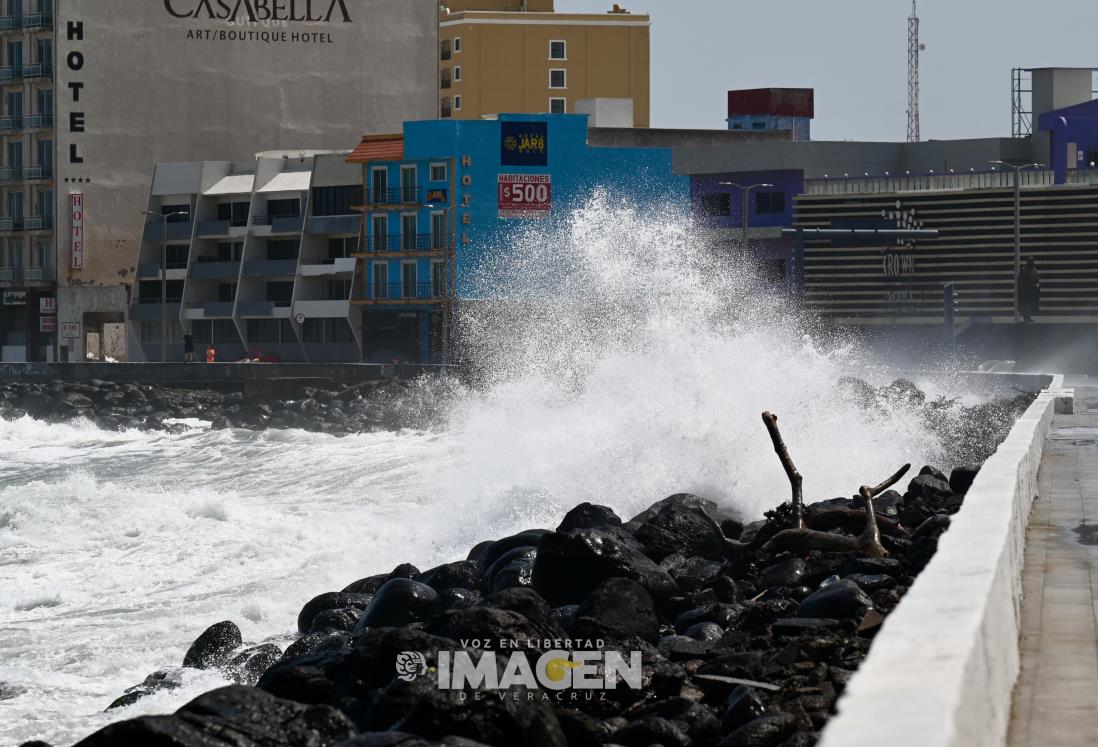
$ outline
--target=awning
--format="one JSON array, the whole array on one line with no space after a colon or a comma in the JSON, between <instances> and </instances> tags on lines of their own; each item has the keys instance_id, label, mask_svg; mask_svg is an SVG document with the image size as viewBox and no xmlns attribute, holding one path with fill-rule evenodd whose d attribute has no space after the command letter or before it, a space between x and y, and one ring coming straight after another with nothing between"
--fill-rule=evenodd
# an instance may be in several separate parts
<instances>
[{"instance_id":1,"label":"awning","mask_svg":"<svg viewBox=\"0 0 1098 747\"><path fill-rule=\"evenodd\" d=\"M208 190L204 192L204 196L231 195L248 195L252 192L254 181L254 174L240 174L238 175L231 175L224 177L216 183Z\"/></svg>"},{"instance_id":2,"label":"awning","mask_svg":"<svg viewBox=\"0 0 1098 747\"><path fill-rule=\"evenodd\" d=\"M277 175L257 191L260 193L287 192L303 192L309 190L311 182L311 171L294 171L292 172L284 172Z\"/></svg>"}]
</instances>

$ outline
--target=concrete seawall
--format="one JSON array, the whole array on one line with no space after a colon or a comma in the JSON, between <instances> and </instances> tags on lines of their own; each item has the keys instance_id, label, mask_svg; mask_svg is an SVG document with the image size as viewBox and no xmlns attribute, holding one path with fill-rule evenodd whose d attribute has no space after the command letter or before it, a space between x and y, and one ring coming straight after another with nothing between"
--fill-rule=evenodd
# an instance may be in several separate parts
<instances>
[{"instance_id":1,"label":"concrete seawall","mask_svg":"<svg viewBox=\"0 0 1098 747\"><path fill-rule=\"evenodd\" d=\"M1004 744L1010 715L1012 690L1019 671L1020 601L1025 532L1032 503L1037 494L1037 472L1054 413L1069 406L1072 391L1063 389L1061 376L1052 379L978 474L949 530L940 539L938 551L876 637L869 654L837 704L838 713L823 732L820 747L880 747L884 745L920 747L969 747Z\"/></svg>"}]
</instances>

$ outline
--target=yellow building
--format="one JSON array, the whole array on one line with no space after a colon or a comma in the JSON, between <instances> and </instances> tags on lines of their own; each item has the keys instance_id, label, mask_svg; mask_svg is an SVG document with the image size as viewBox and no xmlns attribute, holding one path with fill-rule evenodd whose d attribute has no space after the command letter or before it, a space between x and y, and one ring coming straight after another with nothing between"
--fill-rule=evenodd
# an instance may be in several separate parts
<instances>
[{"instance_id":1,"label":"yellow building","mask_svg":"<svg viewBox=\"0 0 1098 747\"><path fill-rule=\"evenodd\" d=\"M633 14L616 6L606 14L566 14L554 12L553 0L454 0L444 1L440 16L440 116L444 118L475 119L500 113L574 113L577 101L592 99L632 99L635 127L650 127L650 17Z\"/></svg>"}]
</instances>

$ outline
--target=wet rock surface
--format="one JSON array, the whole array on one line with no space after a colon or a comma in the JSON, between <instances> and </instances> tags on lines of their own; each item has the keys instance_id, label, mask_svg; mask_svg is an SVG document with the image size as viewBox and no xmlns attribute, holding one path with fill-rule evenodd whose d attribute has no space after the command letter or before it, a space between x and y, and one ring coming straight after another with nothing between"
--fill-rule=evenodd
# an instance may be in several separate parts
<instances>
[{"instance_id":1,"label":"wet rock surface","mask_svg":"<svg viewBox=\"0 0 1098 747\"><path fill-rule=\"evenodd\" d=\"M252 430L297 429L338 435L403 427L420 417L421 408L416 408L409 383L390 378L353 385L332 384L328 387L303 387L292 397L282 398L245 394L241 392L104 381L68 382L0 381L0 418L14 419L25 415L52 423L86 419L106 430L148 430L182 432L189 426L174 421L192 419L210 422L214 429L241 428Z\"/></svg>"}]
</instances>

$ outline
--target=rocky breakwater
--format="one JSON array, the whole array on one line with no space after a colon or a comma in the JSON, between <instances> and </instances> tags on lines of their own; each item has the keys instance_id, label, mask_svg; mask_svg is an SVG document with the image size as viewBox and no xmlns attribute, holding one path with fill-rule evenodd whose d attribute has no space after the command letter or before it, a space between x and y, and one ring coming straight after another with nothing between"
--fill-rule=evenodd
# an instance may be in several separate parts
<instances>
[{"instance_id":1,"label":"rocky breakwater","mask_svg":"<svg viewBox=\"0 0 1098 747\"><path fill-rule=\"evenodd\" d=\"M408 426L411 412L407 406L409 383L389 378L349 386L303 387L299 396L290 399L248 396L241 392L92 380L85 382L48 382L12 381L0 382L0 418L11 419L26 416L52 423L86 420L106 430L136 429L180 432L188 428L180 420L197 419L211 423L213 428L278 429L298 429L339 435L374 430L386 430Z\"/></svg>"},{"instance_id":2,"label":"rocky breakwater","mask_svg":"<svg viewBox=\"0 0 1098 747\"><path fill-rule=\"evenodd\" d=\"M205 631L186 654L185 666L217 667L240 682L202 695L171 715L142 717L109 725L79 743L80 747L126 744L203 745L337 745L341 747L436 745L626 745L812 746L878 630L932 557L979 468L960 466L947 475L928 465L910 479L907 465L879 483L856 487L856 495L804 503L801 478L772 415L763 414L764 423L790 485L791 499L749 525L702 497L680 493L660 501L626 522L608 507L586 503L574 507L554 529L536 528L476 545L466 558L425 570L407 564L322 594L303 605L297 620L298 638L283 652L242 644L237 626L225 621ZM126 696L130 702L171 675L159 673Z\"/></svg>"}]
</instances>

